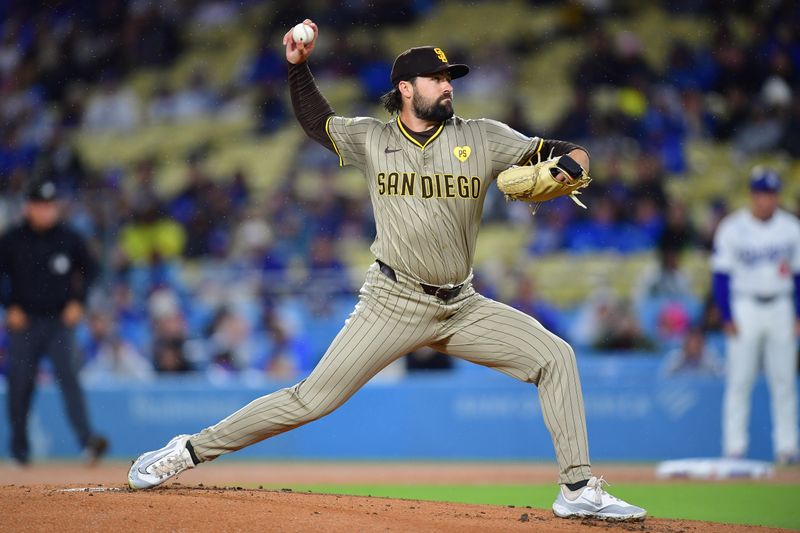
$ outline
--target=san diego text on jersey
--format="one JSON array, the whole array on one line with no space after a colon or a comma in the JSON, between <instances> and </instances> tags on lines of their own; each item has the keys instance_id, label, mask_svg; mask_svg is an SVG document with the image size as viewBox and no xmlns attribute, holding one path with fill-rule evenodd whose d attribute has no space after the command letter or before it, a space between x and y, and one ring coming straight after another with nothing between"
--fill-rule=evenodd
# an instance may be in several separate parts
<instances>
[{"instance_id":1,"label":"san diego text on jersey","mask_svg":"<svg viewBox=\"0 0 800 533\"><path fill-rule=\"evenodd\" d=\"M433 198L467 198L476 199L480 197L482 180L476 176L469 178L462 175L456 176L452 174L435 174L431 176L417 176L417 172L379 172L376 177L377 191L378 195L399 196L412 196L416 195L426 199Z\"/></svg>"}]
</instances>

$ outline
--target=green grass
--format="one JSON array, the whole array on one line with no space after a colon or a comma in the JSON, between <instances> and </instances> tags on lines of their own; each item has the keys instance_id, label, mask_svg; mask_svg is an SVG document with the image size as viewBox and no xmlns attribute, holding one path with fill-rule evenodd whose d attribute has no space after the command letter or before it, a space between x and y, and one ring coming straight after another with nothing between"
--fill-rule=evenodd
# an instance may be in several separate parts
<instances>
[{"instance_id":1,"label":"green grass","mask_svg":"<svg viewBox=\"0 0 800 533\"><path fill-rule=\"evenodd\" d=\"M616 484L608 490L614 495L646 508L649 516L664 518L677 518L717 522L800 529L800 485L784 485L745 483L699 483L631 484ZM281 485L293 490L396 498L498 505L549 509L556 495L556 488L553 484L539 485L349 485Z\"/></svg>"}]
</instances>

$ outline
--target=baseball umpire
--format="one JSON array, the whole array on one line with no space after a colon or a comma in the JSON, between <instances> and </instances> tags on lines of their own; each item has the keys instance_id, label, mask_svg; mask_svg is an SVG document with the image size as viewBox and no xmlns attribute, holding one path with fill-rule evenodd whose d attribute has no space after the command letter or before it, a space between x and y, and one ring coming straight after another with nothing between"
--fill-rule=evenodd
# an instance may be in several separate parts
<instances>
[{"instance_id":1,"label":"baseball umpire","mask_svg":"<svg viewBox=\"0 0 800 533\"><path fill-rule=\"evenodd\" d=\"M355 309L315 369L299 384L259 398L220 422L196 434L176 436L162 449L139 456L128 473L131 488L152 488L188 468L300 426L334 411L385 366L421 345L495 369L538 387L543 415L554 444L559 465L561 489L552 509L560 517L585 516L618 520L643 519L645 510L610 496L590 468L582 393L573 351L569 345L522 312L479 295L471 285L471 268L485 195L494 178L513 165L559 156L559 171L553 173L561 182L583 173L590 163L587 152L571 143L526 137L501 123L489 120L465 120L453 115L453 79L468 75L467 65L450 63L443 49L425 46L408 50L396 57L391 73L392 90L382 99L387 110L395 115L388 123L369 117L351 118L337 117L317 87L306 60L314 49L315 39L306 44L294 43L291 30L283 37L289 66L289 85L296 117L307 134L339 157L340 165L354 165L365 175L375 215L378 235L371 248L377 260L368 271ZM307 19L305 23L317 33L317 26Z\"/></svg>"},{"instance_id":2,"label":"baseball umpire","mask_svg":"<svg viewBox=\"0 0 800 533\"><path fill-rule=\"evenodd\" d=\"M8 403L11 429L11 453L17 464L25 465L31 460L27 432L27 418L34 390L39 363L43 356L49 357L57 381L62 391L69 420L87 459L93 463L105 452L108 443L104 437L94 434L90 428L83 396L78 380L78 362L74 338L74 327L81 318L87 291L97 271L96 265L81 237L60 221L60 205L55 184L46 180L38 180L29 188L24 209L24 220L0 237L0 277L2 281L2 303L5 310L5 323L9 333Z\"/></svg>"}]
</instances>

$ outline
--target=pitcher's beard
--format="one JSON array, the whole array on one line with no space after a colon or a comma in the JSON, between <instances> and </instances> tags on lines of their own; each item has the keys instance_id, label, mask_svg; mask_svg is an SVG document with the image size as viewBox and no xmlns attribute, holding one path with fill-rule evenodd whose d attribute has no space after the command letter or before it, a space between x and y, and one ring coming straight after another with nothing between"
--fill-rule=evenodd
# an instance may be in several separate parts
<instances>
[{"instance_id":1,"label":"pitcher's beard","mask_svg":"<svg viewBox=\"0 0 800 533\"><path fill-rule=\"evenodd\" d=\"M454 113L452 102L452 96L443 96L438 99L432 104L427 104L417 92L412 96L412 105L415 116L419 119L434 122L442 122L452 117ZM446 102L443 100L450 100Z\"/></svg>"}]
</instances>

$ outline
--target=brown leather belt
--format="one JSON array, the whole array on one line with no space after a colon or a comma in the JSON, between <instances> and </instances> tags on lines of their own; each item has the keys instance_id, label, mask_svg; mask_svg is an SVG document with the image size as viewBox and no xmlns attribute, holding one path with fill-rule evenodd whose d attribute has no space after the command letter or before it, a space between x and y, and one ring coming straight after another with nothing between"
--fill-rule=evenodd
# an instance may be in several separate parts
<instances>
[{"instance_id":1,"label":"brown leather belt","mask_svg":"<svg viewBox=\"0 0 800 533\"><path fill-rule=\"evenodd\" d=\"M463 283L456 285L449 285L438 286L421 283L418 283L426 294L434 296L445 302L446 302L458 296L463 288L465 283ZM387 277L393 281L397 282L397 277L393 268L387 265L380 260L376 260L381 272Z\"/></svg>"}]
</instances>

